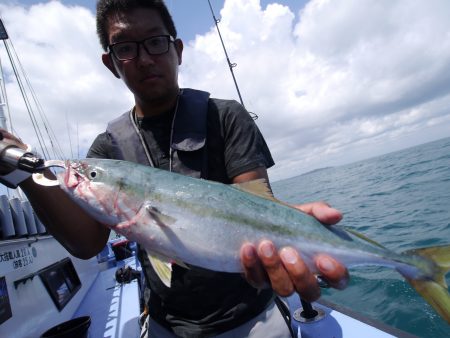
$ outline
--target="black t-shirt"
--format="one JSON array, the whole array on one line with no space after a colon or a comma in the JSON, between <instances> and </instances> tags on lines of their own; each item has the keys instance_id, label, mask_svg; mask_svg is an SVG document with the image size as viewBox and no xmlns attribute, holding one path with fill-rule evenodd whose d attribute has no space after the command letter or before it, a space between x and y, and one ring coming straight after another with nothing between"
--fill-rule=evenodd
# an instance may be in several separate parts
<instances>
[{"instance_id":1,"label":"black t-shirt","mask_svg":"<svg viewBox=\"0 0 450 338\"><path fill-rule=\"evenodd\" d=\"M143 266L147 281L151 290L149 309L152 318L181 337L205 337L215 335L241 325L261 312L274 296L272 290L257 290L250 286L240 274L217 272L195 267L187 270L174 264L172 275L172 285L170 289L163 285L148 262L144 250L139 250L139 258ZM208 103L206 147L207 145L207 179L229 184L233 177L259 167L270 168L274 163L267 145L253 120L245 109L237 101L210 99ZM169 156L170 134L173 115L169 113L158 117L145 118L137 121L154 163L159 168L169 170ZM114 158L111 141L108 133L102 133L96 138L89 151L87 157L104 158Z\"/></svg>"}]
</instances>

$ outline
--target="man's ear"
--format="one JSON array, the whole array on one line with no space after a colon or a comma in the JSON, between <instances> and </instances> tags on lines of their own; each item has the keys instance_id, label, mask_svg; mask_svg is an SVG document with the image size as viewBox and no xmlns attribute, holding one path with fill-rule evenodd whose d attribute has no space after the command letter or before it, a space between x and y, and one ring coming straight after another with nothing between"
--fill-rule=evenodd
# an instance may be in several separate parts
<instances>
[{"instance_id":1,"label":"man's ear","mask_svg":"<svg viewBox=\"0 0 450 338\"><path fill-rule=\"evenodd\" d=\"M183 47L183 43L181 39L177 39L174 41L174 45L177 53L178 59L178 65L181 65L182 63L182 57Z\"/></svg>"},{"instance_id":2,"label":"man's ear","mask_svg":"<svg viewBox=\"0 0 450 338\"><path fill-rule=\"evenodd\" d=\"M105 53L103 54L102 55L102 61L105 66L113 73L115 77L120 79L120 76L116 68L111 56L109 53Z\"/></svg>"}]
</instances>

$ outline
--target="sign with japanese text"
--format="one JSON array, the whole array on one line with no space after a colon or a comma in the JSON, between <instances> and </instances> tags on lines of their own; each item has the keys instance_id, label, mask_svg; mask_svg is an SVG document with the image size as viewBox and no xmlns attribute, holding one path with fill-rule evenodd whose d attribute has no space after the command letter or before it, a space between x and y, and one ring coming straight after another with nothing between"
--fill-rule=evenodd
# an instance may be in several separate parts
<instances>
[{"instance_id":1,"label":"sign with japanese text","mask_svg":"<svg viewBox=\"0 0 450 338\"><path fill-rule=\"evenodd\" d=\"M19 248L9 249L0 249L0 271L4 274L14 270L22 269L34 263L34 261L37 255L36 249L34 247L24 246Z\"/></svg>"}]
</instances>

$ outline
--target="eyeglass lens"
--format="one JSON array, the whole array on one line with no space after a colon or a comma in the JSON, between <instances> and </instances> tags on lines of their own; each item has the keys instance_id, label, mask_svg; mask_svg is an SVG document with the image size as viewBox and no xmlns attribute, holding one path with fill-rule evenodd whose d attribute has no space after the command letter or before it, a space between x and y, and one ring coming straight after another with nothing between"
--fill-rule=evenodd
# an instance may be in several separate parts
<instances>
[{"instance_id":1,"label":"eyeglass lens","mask_svg":"<svg viewBox=\"0 0 450 338\"><path fill-rule=\"evenodd\" d=\"M155 36L140 42L134 41L117 43L111 46L111 48L115 56L120 60L128 60L133 59L137 57L139 52L139 45L142 43L147 53L151 55L155 55L162 54L167 52L169 48L170 36Z\"/></svg>"}]
</instances>

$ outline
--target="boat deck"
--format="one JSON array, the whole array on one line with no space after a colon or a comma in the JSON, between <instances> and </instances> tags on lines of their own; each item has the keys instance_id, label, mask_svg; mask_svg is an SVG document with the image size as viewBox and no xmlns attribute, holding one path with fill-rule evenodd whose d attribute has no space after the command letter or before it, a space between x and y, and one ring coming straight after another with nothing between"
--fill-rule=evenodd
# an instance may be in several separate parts
<instances>
[{"instance_id":1,"label":"boat deck","mask_svg":"<svg viewBox=\"0 0 450 338\"><path fill-rule=\"evenodd\" d=\"M120 284L116 282L115 277L116 270L127 265L136 270L136 257L131 257L115 263L109 262L106 269L100 272L74 316L75 317L90 315L92 322L89 330L91 337L128 338L139 337L140 330L139 325L139 291L138 282L134 280L128 284ZM343 309L324 301L313 303L314 309L322 311L324 315L322 319L315 321L299 322L294 318L299 318L301 307L300 299L296 294L286 299L291 310L292 320L292 325L299 338L326 338L330 337L341 338L360 338L363 332L365 338L385 338L398 337L409 338L413 336L356 314L347 309Z\"/></svg>"},{"instance_id":2,"label":"boat deck","mask_svg":"<svg viewBox=\"0 0 450 338\"><path fill-rule=\"evenodd\" d=\"M74 315L74 317L91 316L91 325L89 331L91 337L107 337L112 338L139 337L140 333L139 322L140 309L139 296L139 287L136 279L126 284L119 284L115 278L115 273L117 269L126 265L136 270L136 257L131 257L114 263L108 262L102 263L107 267L102 271L100 271L96 279Z\"/></svg>"},{"instance_id":3,"label":"boat deck","mask_svg":"<svg viewBox=\"0 0 450 338\"><path fill-rule=\"evenodd\" d=\"M363 316L350 310L328 302L323 300L313 303L312 307L323 314L323 318L316 320L303 320L300 315L302 307L298 294L295 294L286 299L291 310L292 321L292 325L299 338L358 338L362 337L367 338L388 338L392 337L405 338L412 338L416 337L408 333L386 325L382 323Z\"/></svg>"}]
</instances>

